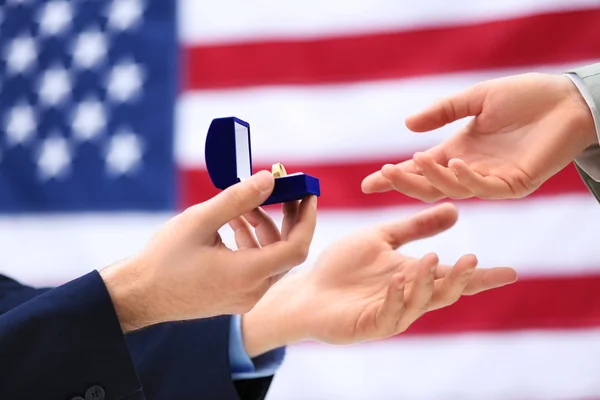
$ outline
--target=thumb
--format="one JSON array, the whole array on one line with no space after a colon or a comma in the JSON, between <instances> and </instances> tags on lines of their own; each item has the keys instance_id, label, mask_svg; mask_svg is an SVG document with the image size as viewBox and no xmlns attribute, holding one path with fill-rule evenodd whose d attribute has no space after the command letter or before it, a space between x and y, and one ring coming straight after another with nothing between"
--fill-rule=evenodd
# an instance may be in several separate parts
<instances>
[{"instance_id":1,"label":"thumb","mask_svg":"<svg viewBox=\"0 0 600 400\"><path fill-rule=\"evenodd\" d=\"M437 101L418 113L407 117L406 122L407 128L414 132L427 132L444 126L450 123L469 116L475 116L481 113L487 89L487 85L481 83L472 86L461 92Z\"/></svg>"},{"instance_id":2,"label":"thumb","mask_svg":"<svg viewBox=\"0 0 600 400\"><path fill-rule=\"evenodd\" d=\"M396 222L385 225L380 228L388 242L392 247L397 248L409 242L433 236L449 229L455 224L458 218L458 211L455 205L448 203L444 203L412 215L409 217Z\"/></svg>"},{"instance_id":3,"label":"thumb","mask_svg":"<svg viewBox=\"0 0 600 400\"><path fill-rule=\"evenodd\" d=\"M266 200L273 191L274 183L274 178L270 172L266 171L260 171L247 179L229 187L217 195L201 204L202 228L211 231L216 231L229 222L240 216L257 208Z\"/></svg>"}]
</instances>

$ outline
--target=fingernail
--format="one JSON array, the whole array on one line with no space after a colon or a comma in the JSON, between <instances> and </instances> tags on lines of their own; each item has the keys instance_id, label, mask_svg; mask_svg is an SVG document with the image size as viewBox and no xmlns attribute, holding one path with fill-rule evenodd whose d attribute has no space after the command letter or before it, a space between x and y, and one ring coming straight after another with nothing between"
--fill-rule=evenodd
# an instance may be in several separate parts
<instances>
[{"instance_id":1,"label":"fingernail","mask_svg":"<svg viewBox=\"0 0 600 400\"><path fill-rule=\"evenodd\" d=\"M455 164L450 161L452 161L451 159L448 163L448 168L454 175L458 175L459 173L459 171Z\"/></svg>"},{"instance_id":2,"label":"fingernail","mask_svg":"<svg viewBox=\"0 0 600 400\"><path fill-rule=\"evenodd\" d=\"M429 273L435 273L436 269L437 269L437 265L433 265L435 266L430 267L429 271L431 272Z\"/></svg>"},{"instance_id":3,"label":"fingernail","mask_svg":"<svg viewBox=\"0 0 600 400\"><path fill-rule=\"evenodd\" d=\"M382 166L381 172L384 173L387 171L387 172L391 172L393 169L394 165L392 164L386 164Z\"/></svg>"},{"instance_id":4,"label":"fingernail","mask_svg":"<svg viewBox=\"0 0 600 400\"><path fill-rule=\"evenodd\" d=\"M267 171L261 171L251 177L254 183L261 193L272 192L274 179L271 173Z\"/></svg>"}]
</instances>

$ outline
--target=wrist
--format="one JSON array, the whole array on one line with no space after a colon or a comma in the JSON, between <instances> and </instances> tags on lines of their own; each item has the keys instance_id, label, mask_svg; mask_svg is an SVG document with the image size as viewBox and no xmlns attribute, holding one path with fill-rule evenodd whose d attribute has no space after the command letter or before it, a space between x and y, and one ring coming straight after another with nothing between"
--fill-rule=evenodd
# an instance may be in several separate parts
<instances>
[{"instance_id":1,"label":"wrist","mask_svg":"<svg viewBox=\"0 0 600 400\"><path fill-rule=\"evenodd\" d=\"M124 334L144 327L152 324L148 305L145 299L145 291L141 282L137 259L131 258L112 265L99 272L103 280L111 299L116 314L122 330Z\"/></svg>"},{"instance_id":2,"label":"wrist","mask_svg":"<svg viewBox=\"0 0 600 400\"><path fill-rule=\"evenodd\" d=\"M295 296L301 288L302 272L283 279L271 288L252 310L242 316L241 325L243 343L249 357L253 358L270 351L305 339L306 335L302 329L301 315L297 312Z\"/></svg>"}]
</instances>

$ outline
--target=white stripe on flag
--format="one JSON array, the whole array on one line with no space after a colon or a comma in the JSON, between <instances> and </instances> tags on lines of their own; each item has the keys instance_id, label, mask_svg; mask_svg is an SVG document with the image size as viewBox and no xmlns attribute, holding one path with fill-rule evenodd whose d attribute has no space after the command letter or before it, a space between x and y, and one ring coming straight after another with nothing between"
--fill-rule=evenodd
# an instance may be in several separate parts
<instances>
[{"instance_id":1,"label":"white stripe on flag","mask_svg":"<svg viewBox=\"0 0 600 400\"><path fill-rule=\"evenodd\" d=\"M349 84L241 89L234 90L192 91L183 94L177 106L177 135L175 143L175 153L179 164L185 167L204 166L204 147L207 130L213 118L235 116L250 123L253 161L266 163L319 161L362 160L377 157L405 156L436 144L466 122L462 121L446 126L434 133L414 134L405 127L404 120L408 115L421 109L440 97L454 93L482 80L515 74L535 71L553 73L561 73L575 66L584 65L585 61L556 66L542 66L471 73L452 74L429 77Z\"/></svg>"},{"instance_id":2,"label":"white stripe on flag","mask_svg":"<svg viewBox=\"0 0 600 400\"><path fill-rule=\"evenodd\" d=\"M409 244L401 249L405 254L420 256L433 251L439 254L443 262L452 263L463 254L473 253L478 256L482 267L502 265L515 267L522 276L558 276L596 273L600 271L600 249L592 227L600 225L598 206L592 196L587 194L544 197L516 202L490 202L461 204L459 221L454 228L436 237ZM2 246L2 267L0 273L34 284L60 283L95 269L101 269L115 261L129 256L141 249L154 231L167 219L168 215L123 214L99 215L90 214L83 216L56 215L50 216L0 217L0 242ZM310 266L325 247L348 233L383 222L393 221L409 215L427 206L404 206L364 211L323 211L319 215L317 228L306 265ZM234 248L233 234L226 226L221 232L225 243ZM273 217L279 222L282 215L274 212Z\"/></svg>"},{"instance_id":3,"label":"white stripe on flag","mask_svg":"<svg viewBox=\"0 0 600 400\"><path fill-rule=\"evenodd\" d=\"M600 330L573 331L539 331L493 334L421 337L401 337L384 341L341 347L328 346L310 343L289 347L286 359L267 396L267 400L316 400L329 399L362 400L370 399L385 400L474 400L537 399L542 400L591 398L600 396L600 383L597 372L600 355Z\"/></svg>"},{"instance_id":4,"label":"white stripe on flag","mask_svg":"<svg viewBox=\"0 0 600 400\"><path fill-rule=\"evenodd\" d=\"M178 0L178 12L180 35L185 43L205 44L266 39L301 38L311 38L343 34L355 34L424 27L454 25L517 17L538 13L586 9L599 6L597 0L512 0L494 1L464 0L453 2L449 8L447 0L423 0L416 2L392 0L353 0L335 1L307 0L300 2L261 0L249 1L243 0L222 0L211 3L207 10L207 3L195 0Z\"/></svg>"}]
</instances>

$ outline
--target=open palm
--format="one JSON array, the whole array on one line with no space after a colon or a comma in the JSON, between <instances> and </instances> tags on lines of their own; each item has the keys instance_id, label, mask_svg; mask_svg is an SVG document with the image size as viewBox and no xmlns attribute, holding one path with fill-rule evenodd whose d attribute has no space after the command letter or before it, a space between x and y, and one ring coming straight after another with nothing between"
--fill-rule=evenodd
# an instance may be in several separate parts
<instances>
[{"instance_id":1,"label":"open palm","mask_svg":"<svg viewBox=\"0 0 600 400\"><path fill-rule=\"evenodd\" d=\"M400 254L396 249L405 243L437 234L450 228L457 221L457 209L449 204L443 204L403 220L352 234L327 248L319 257L314 268L283 281L274 290L280 299L285 298L290 323L298 325L297 330L303 332L302 338L313 339L333 344L345 344L388 337L403 332L424 313L454 304L463 294L469 295L515 282L517 273L510 268L475 269L477 262L475 255L465 255L452 267L438 264L438 257L434 254L429 254L419 259Z\"/></svg>"},{"instance_id":2,"label":"open palm","mask_svg":"<svg viewBox=\"0 0 600 400\"><path fill-rule=\"evenodd\" d=\"M492 80L475 85L458 94L439 101L423 111L407 119L406 124L409 129L416 132L428 132L465 117L474 116L469 123L441 144L420 153L416 153L413 158L396 165L386 165L380 170L365 178L362 185L363 191L369 193L395 190L408 196L429 202L444 198L461 199L471 197L495 199L524 197L536 190L542 183L562 169L596 140L590 110L574 85L568 77L540 74L527 74Z\"/></svg>"}]
</instances>

